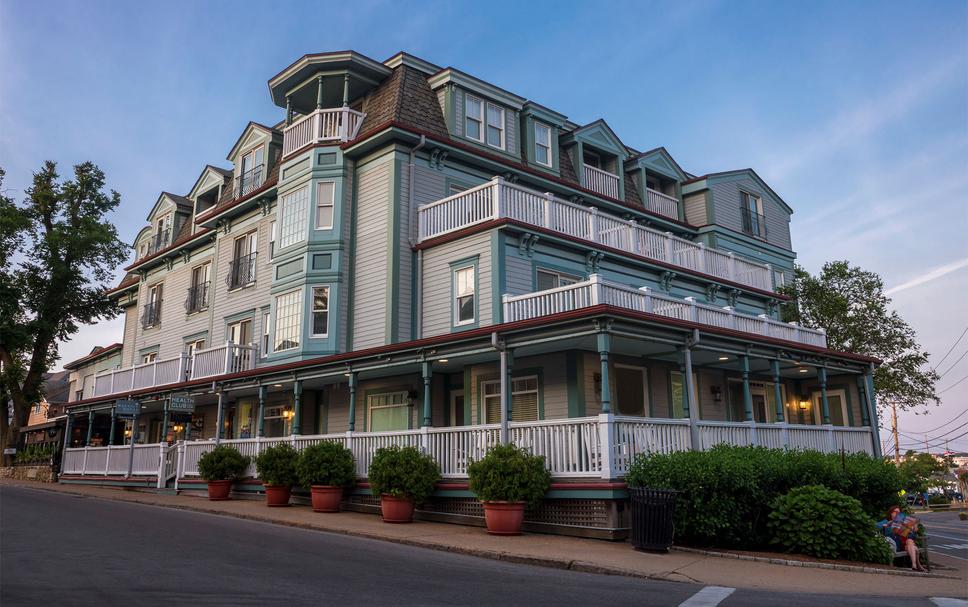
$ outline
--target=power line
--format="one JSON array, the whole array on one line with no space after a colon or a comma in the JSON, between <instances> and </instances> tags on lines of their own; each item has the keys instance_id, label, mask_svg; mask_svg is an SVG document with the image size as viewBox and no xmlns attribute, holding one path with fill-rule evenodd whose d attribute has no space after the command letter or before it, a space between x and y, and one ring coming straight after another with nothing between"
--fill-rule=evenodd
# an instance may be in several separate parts
<instances>
[{"instance_id":1,"label":"power line","mask_svg":"<svg viewBox=\"0 0 968 607\"><path fill-rule=\"evenodd\" d=\"M968 409L965 409L959 414L953 418L949 421L940 425L940 426L930 430L925 431L926 434L929 434L940 429L941 429L955 421L967 413L968 413Z\"/></svg>"},{"instance_id":2,"label":"power line","mask_svg":"<svg viewBox=\"0 0 968 607\"><path fill-rule=\"evenodd\" d=\"M968 380L968 374L957 381L953 384L950 385L946 388L938 392L939 395L944 393L966 380Z\"/></svg>"},{"instance_id":3,"label":"power line","mask_svg":"<svg viewBox=\"0 0 968 607\"><path fill-rule=\"evenodd\" d=\"M929 445L924 445L925 449L937 448L941 447L950 442L955 441L963 437L968 436L968 430L963 433L955 437L951 437L943 439L938 443ZM920 447L920 445L917 446Z\"/></svg>"},{"instance_id":4,"label":"power line","mask_svg":"<svg viewBox=\"0 0 968 607\"><path fill-rule=\"evenodd\" d=\"M921 440L921 442L933 442L944 438L945 436L961 429L968 425L968 420L962 424L940 435L931 437L927 437L928 432L923 433L923 439L918 438L904 433L898 432L901 434L912 440Z\"/></svg>"},{"instance_id":5,"label":"power line","mask_svg":"<svg viewBox=\"0 0 968 607\"><path fill-rule=\"evenodd\" d=\"M968 350L966 350L948 369L943 372L939 374L939 379L943 377L955 367L962 360L968 355Z\"/></svg>"},{"instance_id":6,"label":"power line","mask_svg":"<svg viewBox=\"0 0 968 607\"><path fill-rule=\"evenodd\" d=\"M934 367L936 369L943 363L955 348L968 331L968 327L966 327L962 334L959 337L944 356Z\"/></svg>"}]
</instances>

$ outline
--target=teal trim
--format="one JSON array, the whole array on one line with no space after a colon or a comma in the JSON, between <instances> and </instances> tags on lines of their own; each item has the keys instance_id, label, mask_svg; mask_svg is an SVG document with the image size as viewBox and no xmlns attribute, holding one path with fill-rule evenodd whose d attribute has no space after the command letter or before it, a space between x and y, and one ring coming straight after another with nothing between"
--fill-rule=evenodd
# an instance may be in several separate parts
<instances>
[{"instance_id":1,"label":"teal trim","mask_svg":"<svg viewBox=\"0 0 968 607\"><path fill-rule=\"evenodd\" d=\"M605 332L600 332L597 336L597 343L599 354L602 380L601 403L601 413L606 414L611 413L611 393L609 371L610 335Z\"/></svg>"},{"instance_id":2,"label":"teal trim","mask_svg":"<svg viewBox=\"0 0 968 607\"><path fill-rule=\"evenodd\" d=\"M500 324L503 320L503 294L506 290L506 270L504 245L506 236L503 230L493 230L491 234L491 274L492 324Z\"/></svg>"},{"instance_id":3,"label":"teal trim","mask_svg":"<svg viewBox=\"0 0 968 607\"><path fill-rule=\"evenodd\" d=\"M265 407L265 402L268 390L267 386L260 385L258 392L258 412L257 433L257 437L264 437Z\"/></svg>"},{"instance_id":4,"label":"teal trim","mask_svg":"<svg viewBox=\"0 0 968 607\"><path fill-rule=\"evenodd\" d=\"M785 422L785 410L782 393L780 370L780 364L779 360L771 360L772 377L774 388L774 393L776 413L776 420L780 422Z\"/></svg>"},{"instance_id":5,"label":"teal trim","mask_svg":"<svg viewBox=\"0 0 968 607\"><path fill-rule=\"evenodd\" d=\"M820 367L818 370L820 390L821 394L821 407L823 423L826 424L831 424L830 418L827 384L827 379L826 368Z\"/></svg>"},{"instance_id":6,"label":"teal trim","mask_svg":"<svg viewBox=\"0 0 968 607\"><path fill-rule=\"evenodd\" d=\"M363 395L364 405L363 432L369 432L369 397L378 394L384 394L398 392L405 392L409 395L413 390L413 386L406 384L399 384L365 390ZM414 429L413 410L408 413L408 429ZM407 405L411 410L414 407Z\"/></svg>"},{"instance_id":7,"label":"teal trim","mask_svg":"<svg viewBox=\"0 0 968 607\"><path fill-rule=\"evenodd\" d=\"M463 369L463 380L464 400L464 425L474 425L475 421L471 419L472 407L472 374L470 365L465 365ZM479 401L480 397L479 390L476 395ZM476 423L480 423L479 415Z\"/></svg>"},{"instance_id":8,"label":"teal trim","mask_svg":"<svg viewBox=\"0 0 968 607\"><path fill-rule=\"evenodd\" d=\"M541 260L542 261L532 261L531 266L531 280L532 288L537 290L538 286L537 273L540 271L546 271L550 273L554 273L576 278L579 281L588 280L589 274L586 270L576 270L573 268Z\"/></svg>"},{"instance_id":9,"label":"teal trim","mask_svg":"<svg viewBox=\"0 0 968 607\"><path fill-rule=\"evenodd\" d=\"M857 388L860 400L859 407L861 414L861 422L862 426L870 426L869 412L866 391L867 390L865 378L861 375L857 375L855 379L856 388Z\"/></svg>"},{"instance_id":10,"label":"teal trim","mask_svg":"<svg viewBox=\"0 0 968 607\"><path fill-rule=\"evenodd\" d=\"M355 431L356 411L356 405L357 397L356 393L357 389L357 372L350 372L348 380L349 396L348 419L348 431Z\"/></svg>"},{"instance_id":11,"label":"teal trim","mask_svg":"<svg viewBox=\"0 0 968 607\"><path fill-rule=\"evenodd\" d=\"M192 334L187 336L183 336L182 340L183 344L194 342L200 340L205 340L208 344L208 330L204 330Z\"/></svg>"},{"instance_id":12,"label":"teal trim","mask_svg":"<svg viewBox=\"0 0 968 607\"><path fill-rule=\"evenodd\" d=\"M138 350L138 356L139 360L134 362L137 364L142 364L142 361L139 359L142 359L144 355L153 353L157 355L160 350L160 345L152 345Z\"/></svg>"},{"instance_id":13,"label":"teal trim","mask_svg":"<svg viewBox=\"0 0 968 607\"><path fill-rule=\"evenodd\" d=\"M450 279L451 285L449 307L450 305L451 332L458 332L480 327L480 321L481 300L479 284L480 282L479 269L479 254L474 256L463 258L449 263L451 275ZM474 314L474 322L457 325L455 314L456 308L456 271L467 267L473 265L474 273L474 303L475 307Z\"/></svg>"},{"instance_id":14,"label":"teal trim","mask_svg":"<svg viewBox=\"0 0 968 607\"><path fill-rule=\"evenodd\" d=\"M422 364L423 397L423 413L421 427L432 427L432 363L425 360Z\"/></svg>"},{"instance_id":15,"label":"teal trim","mask_svg":"<svg viewBox=\"0 0 968 607\"><path fill-rule=\"evenodd\" d=\"M347 301L347 309L346 352L353 351L355 287L356 266L357 226L359 181L358 176L354 176L351 200L350 227L350 252L348 262L348 273L347 286L348 290ZM352 431L352 418L350 427Z\"/></svg>"},{"instance_id":16,"label":"teal trim","mask_svg":"<svg viewBox=\"0 0 968 607\"><path fill-rule=\"evenodd\" d=\"M256 311L255 307L247 310L232 314L228 316L223 317L223 320L226 325L236 322L244 320L253 318Z\"/></svg>"},{"instance_id":17,"label":"teal trim","mask_svg":"<svg viewBox=\"0 0 968 607\"><path fill-rule=\"evenodd\" d=\"M302 401L302 380L296 380L293 384L293 399L294 404L293 409L293 417L291 431L293 435L301 435Z\"/></svg>"},{"instance_id":18,"label":"teal trim","mask_svg":"<svg viewBox=\"0 0 968 607\"><path fill-rule=\"evenodd\" d=\"M744 407L744 413L745 421L753 421L753 413L752 396L750 386L749 356L744 354L741 358L742 362L742 383Z\"/></svg>"}]
</instances>

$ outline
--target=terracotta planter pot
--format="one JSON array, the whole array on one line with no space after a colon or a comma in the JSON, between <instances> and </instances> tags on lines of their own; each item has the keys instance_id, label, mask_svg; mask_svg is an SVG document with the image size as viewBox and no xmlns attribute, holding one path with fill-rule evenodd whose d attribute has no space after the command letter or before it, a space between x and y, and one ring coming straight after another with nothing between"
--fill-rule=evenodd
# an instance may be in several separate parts
<instances>
[{"instance_id":1,"label":"terracotta planter pot","mask_svg":"<svg viewBox=\"0 0 968 607\"><path fill-rule=\"evenodd\" d=\"M232 484L232 480L219 480L215 481L208 481L208 496L211 501L220 501L229 500Z\"/></svg>"},{"instance_id":2,"label":"terracotta planter pot","mask_svg":"<svg viewBox=\"0 0 968 607\"><path fill-rule=\"evenodd\" d=\"M413 519L414 505L413 499L408 497L396 497L385 494L381 496L381 509L383 521L387 523L403 524L404 523L411 523Z\"/></svg>"},{"instance_id":3,"label":"terracotta planter pot","mask_svg":"<svg viewBox=\"0 0 968 607\"><path fill-rule=\"evenodd\" d=\"M343 488L338 486L329 486L313 485L311 488L312 507L314 512L339 512L341 499L343 494Z\"/></svg>"},{"instance_id":4,"label":"terracotta planter pot","mask_svg":"<svg viewBox=\"0 0 968 607\"><path fill-rule=\"evenodd\" d=\"M268 507L280 507L289 506L289 504L291 489L289 486L269 485L264 485L266 496L266 502Z\"/></svg>"},{"instance_id":5,"label":"terracotta planter pot","mask_svg":"<svg viewBox=\"0 0 968 607\"><path fill-rule=\"evenodd\" d=\"M519 502L490 501L491 502L483 502L487 530L488 534L507 536L520 535L524 518L525 502Z\"/></svg>"}]
</instances>

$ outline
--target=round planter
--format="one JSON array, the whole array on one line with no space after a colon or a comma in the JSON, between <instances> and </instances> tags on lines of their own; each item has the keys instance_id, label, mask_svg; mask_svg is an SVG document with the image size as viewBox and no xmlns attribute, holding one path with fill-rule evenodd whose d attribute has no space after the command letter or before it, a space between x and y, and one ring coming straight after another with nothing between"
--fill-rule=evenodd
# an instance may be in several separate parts
<instances>
[{"instance_id":1,"label":"round planter","mask_svg":"<svg viewBox=\"0 0 968 607\"><path fill-rule=\"evenodd\" d=\"M413 499L408 497L396 497L384 494L381 497L381 509L383 521L387 523L393 523L398 524L407 523L411 523L413 519L414 505Z\"/></svg>"},{"instance_id":2,"label":"round planter","mask_svg":"<svg viewBox=\"0 0 968 607\"><path fill-rule=\"evenodd\" d=\"M291 489L289 486L269 485L264 485L266 496L266 502L268 507L280 507L289 506L289 504Z\"/></svg>"},{"instance_id":3,"label":"round planter","mask_svg":"<svg viewBox=\"0 0 968 607\"><path fill-rule=\"evenodd\" d=\"M487 530L488 534L507 536L520 535L524 517L525 502L488 501L483 503Z\"/></svg>"},{"instance_id":4,"label":"round planter","mask_svg":"<svg viewBox=\"0 0 968 607\"><path fill-rule=\"evenodd\" d=\"M343 488L339 486L332 486L312 485L311 490L312 508L314 512L339 512L341 499L343 494Z\"/></svg>"},{"instance_id":5,"label":"round planter","mask_svg":"<svg viewBox=\"0 0 968 607\"><path fill-rule=\"evenodd\" d=\"M232 480L219 480L215 481L208 481L208 496L211 501L220 501L229 500L232 484Z\"/></svg>"}]
</instances>

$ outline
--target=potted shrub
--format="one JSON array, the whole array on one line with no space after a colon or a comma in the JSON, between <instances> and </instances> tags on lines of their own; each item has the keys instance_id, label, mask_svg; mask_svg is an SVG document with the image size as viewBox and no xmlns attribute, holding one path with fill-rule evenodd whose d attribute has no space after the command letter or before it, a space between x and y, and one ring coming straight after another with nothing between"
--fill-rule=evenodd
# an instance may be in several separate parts
<instances>
[{"instance_id":1,"label":"potted shrub","mask_svg":"<svg viewBox=\"0 0 968 607\"><path fill-rule=\"evenodd\" d=\"M423 502L434 491L436 482L440 479L439 467L433 458L414 447L401 447L397 445L377 450L370 465L368 477L372 492L381 497L381 509L384 522L391 523L412 523L414 506Z\"/></svg>"},{"instance_id":2,"label":"potted shrub","mask_svg":"<svg viewBox=\"0 0 968 607\"><path fill-rule=\"evenodd\" d=\"M264 449L255 457L255 463L258 475L263 484L266 494L266 502L269 507L289 506L291 487L296 481L296 461L299 453L288 443L281 443Z\"/></svg>"},{"instance_id":3,"label":"potted shrub","mask_svg":"<svg viewBox=\"0 0 968 607\"><path fill-rule=\"evenodd\" d=\"M310 488L313 512L338 512L344 489L355 481L355 465L352 451L335 442L325 441L309 447L300 452L296 465L296 476L301 486Z\"/></svg>"},{"instance_id":4,"label":"potted shrub","mask_svg":"<svg viewBox=\"0 0 968 607\"><path fill-rule=\"evenodd\" d=\"M520 535L523 522L525 507L533 508L539 504L550 487L552 477L545 466L544 457L534 455L511 444L493 446L481 460L472 462L468 467L469 487L483 503L487 532L496 535Z\"/></svg>"},{"instance_id":5,"label":"potted shrub","mask_svg":"<svg viewBox=\"0 0 968 607\"><path fill-rule=\"evenodd\" d=\"M229 500L232 482L243 475L249 463L249 458L244 456L236 449L230 446L221 445L216 446L213 450L202 455L198 462L199 475L208 482L208 494L210 500Z\"/></svg>"}]
</instances>

